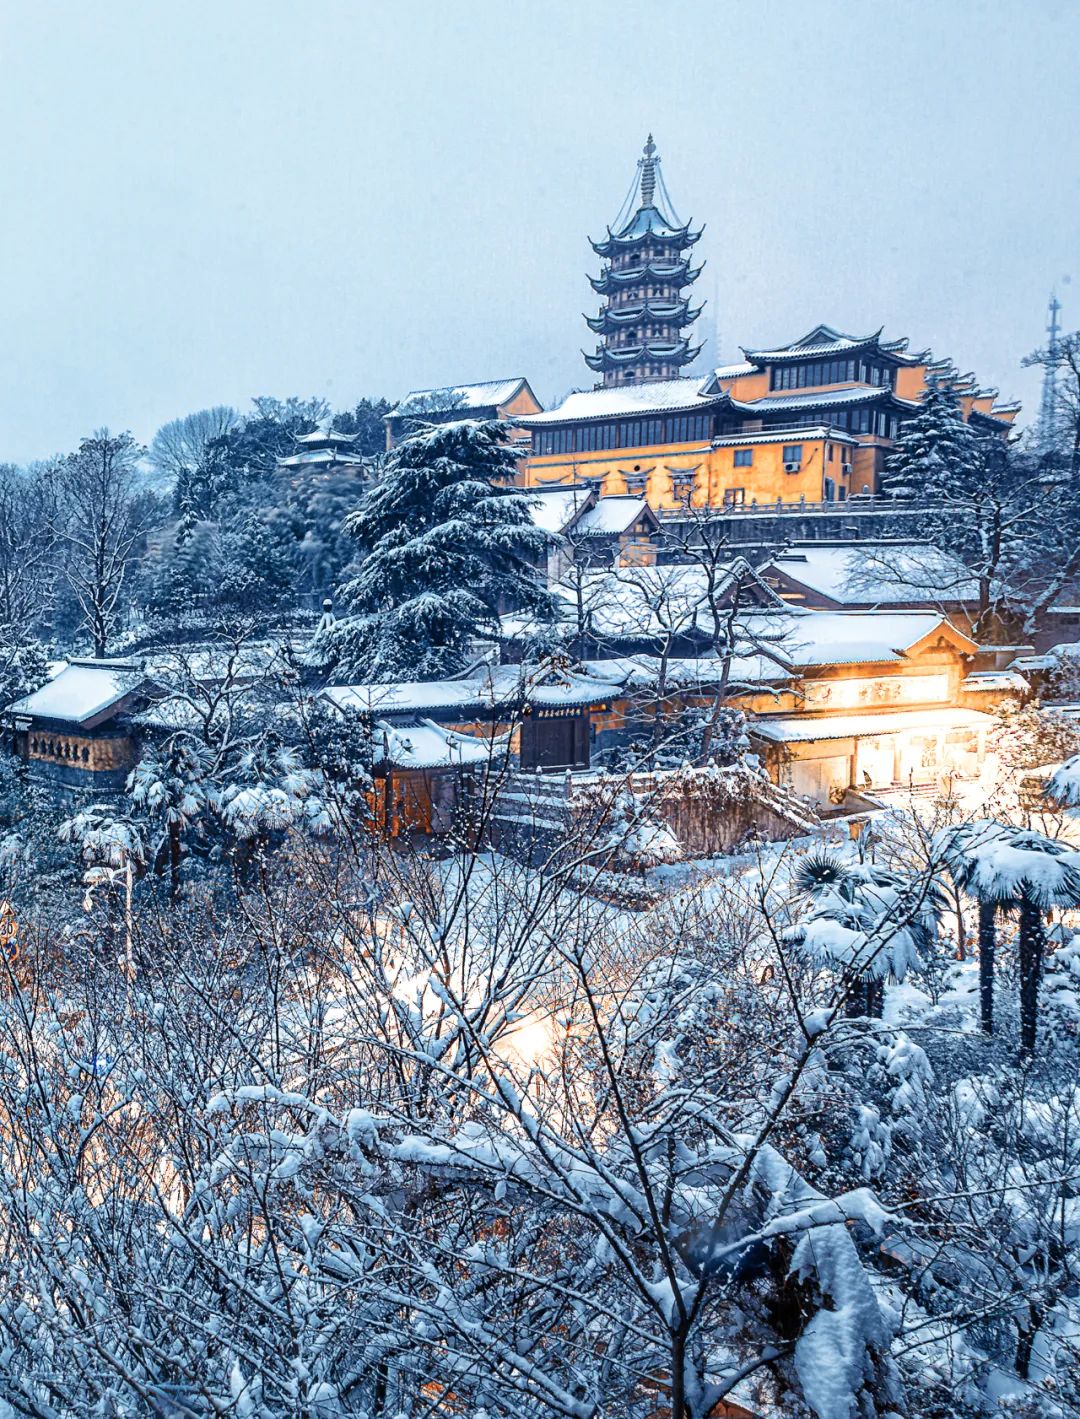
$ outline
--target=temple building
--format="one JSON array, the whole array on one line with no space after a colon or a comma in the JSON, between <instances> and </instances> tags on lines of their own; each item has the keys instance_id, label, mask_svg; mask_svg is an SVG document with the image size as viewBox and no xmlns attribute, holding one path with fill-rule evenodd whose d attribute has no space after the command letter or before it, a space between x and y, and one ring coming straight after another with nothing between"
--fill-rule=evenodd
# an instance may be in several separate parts
<instances>
[{"instance_id":1,"label":"temple building","mask_svg":"<svg viewBox=\"0 0 1080 1419\"><path fill-rule=\"evenodd\" d=\"M589 243L606 264L598 278L589 277L593 289L606 300L596 317L585 317L589 328L602 338L593 355L583 355L589 368L602 375L602 387L675 377L696 358L703 346L693 346L687 333L703 307L693 307L684 292L696 281L702 268L690 265L690 251L703 234L677 219L663 183L655 145L650 133L629 196L603 241Z\"/></svg>"},{"instance_id":2,"label":"temple building","mask_svg":"<svg viewBox=\"0 0 1080 1419\"><path fill-rule=\"evenodd\" d=\"M523 478L527 486L585 482L603 494L643 494L655 511L679 512L691 508L766 509L777 504L829 504L878 493L884 461L903 421L913 415L930 380L946 382L955 390L965 417L984 434L1006 439L1020 405L997 403L997 390L980 387L973 374L960 373L948 360L936 360L929 351L909 352L907 339L886 338L881 330L859 337L820 324L793 342L768 348L743 348L743 361L719 368L708 375L645 380L570 394L558 407L520 420L533 439Z\"/></svg>"},{"instance_id":3,"label":"temple building","mask_svg":"<svg viewBox=\"0 0 1080 1419\"><path fill-rule=\"evenodd\" d=\"M859 335L822 323L789 342L741 348L742 360L700 374L686 372L701 350L691 331L701 309L689 296L702 268L691 256L703 232L678 218L665 186L651 134L622 209L602 240L589 242L604 264L591 284L603 301L596 315L585 319L600 341L584 361L600 380L592 389L570 393L554 408L544 410L524 377L409 392L385 418L389 448L417 423L467 418L504 420L519 457L519 481L524 487L590 487L600 496L642 497L655 513L677 516L705 508L737 513L803 506L811 511L878 494L886 458L904 421L912 417L931 382L952 388L969 423L985 436L1006 439L1019 409L952 362L877 329Z\"/></svg>"},{"instance_id":4,"label":"temple building","mask_svg":"<svg viewBox=\"0 0 1080 1419\"><path fill-rule=\"evenodd\" d=\"M278 469L292 474L305 470L321 471L330 470L338 471L352 469L361 475L365 470L367 461L355 448L356 436L334 431L328 421L311 432L296 437L296 452L278 459Z\"/></svg>"}]
</instances>

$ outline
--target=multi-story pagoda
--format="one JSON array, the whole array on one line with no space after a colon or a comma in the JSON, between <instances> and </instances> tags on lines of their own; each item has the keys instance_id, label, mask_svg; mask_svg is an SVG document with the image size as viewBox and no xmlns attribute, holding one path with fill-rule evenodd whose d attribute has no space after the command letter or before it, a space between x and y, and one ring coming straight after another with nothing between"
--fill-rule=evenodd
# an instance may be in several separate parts
<instances>
[{"instance_id":1,"label":"multi-story pagoda","mask_svg":"<svg viewBox=\"0 0 1080 1419\"><path fill-rule=\"evenodd\" d=\"M692 267L688 255L703 233L678 220L664 184L651 133L637 168L634 183L620 213L602 241L589 243L606 264L590 285L607 301L595 318L585 317L590 329L603 338L594 355L583 355L590 369L602 374L603 387L677 377L697 356L703 345L692 346L688 332L703 306L692 307L684 292L698 279L702 266Z\"/></svg>"}]
</instances>

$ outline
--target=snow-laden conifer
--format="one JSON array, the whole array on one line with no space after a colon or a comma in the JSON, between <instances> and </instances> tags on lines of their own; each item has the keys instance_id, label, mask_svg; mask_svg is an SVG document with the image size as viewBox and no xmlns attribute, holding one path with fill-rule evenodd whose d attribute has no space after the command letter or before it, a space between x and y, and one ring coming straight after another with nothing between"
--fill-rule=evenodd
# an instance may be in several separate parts
<instances>
[{"instance_id":1,"label":"snow-laden conifer","mask_svg":"<svg viewBox=\"0 0 1080 1419\"><path fill-rule=\"evenodd\" d=\"M368 681L439 678L464 667L475 639L497 635L499 611L509 606L545 611L548 598L534 569L547 548L548 536L534 526L526 499L511 486L516 464L504 425L496 421L462 421L422 427L391 450L381 479L346 523L363 559L358 574L341 589L346 612L328 634L326 648L340 675Z\"/></svg>"},{"instance_id":2,"label":"snow-laden conifer","mask_svg":"<svg viewBox=\"0 0 1080 1419\"><path fill-rule=\"evenodd\" d=\"M934 381L929 384L917 414L902 424L893 448L886 461L885 487L892 495L915 498L923 502L937 502L970 493L977 488L983 465L983 452L980 440L964 419L958 398L946 382Z\"/></svg>"}]
</instances>

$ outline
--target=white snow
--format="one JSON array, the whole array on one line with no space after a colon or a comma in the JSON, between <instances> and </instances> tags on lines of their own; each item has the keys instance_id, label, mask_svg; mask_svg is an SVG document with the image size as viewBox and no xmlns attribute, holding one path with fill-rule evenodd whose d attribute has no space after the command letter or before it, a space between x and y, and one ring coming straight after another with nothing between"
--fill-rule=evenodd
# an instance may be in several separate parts
<instances>
[{"instance_id":1,"label":"white snow","mask_svg":"<svg viewBox=\"0 0 1080 1419\"><path fill-rule=\"evenodd\" d=\"M566 531L581 508L585 507L592 497L592 490L578 485L528 489L528 509L534 523L540 529L552 534L558 534Z\"/></svg>"},{"instance_id":2,"label":"white snow","mask_svg":"<svg viewBox=\"0 0 1080 1419\"><path fill-rule=\"evenodd\" d=\"M589 676L550 667L486 666L460 678L432 681L328 687L321 695L337 708L384 716L445 709L476 711L527 702L547 707L577 708L610 698L612 685Z\"/></svg>"},{"instance_id":3,"label":"white snow","mask_svg":"<svg viewBox=\"0 0 1080 1419\"><path fill-rule=\"evenodd\" d=\"M406 394L391 412L390 418L414 416L422 417L425 413L459 411L466 417L470 411L499 406L513 398L526 382L523 376L506 379L412 391Z\"/></svg>"},{"instance_id":4,"label":"white snow","mask_svg":"<svg viewBox=\"0 0 1080 1419\"><path fill-rule=\"evenodd\" d=\"M759 718L750 725L750 732L757 737L779 743L805 742L891 734L911 730L926 730L931 731L988 727L994 723L993 716L977 711L945 707L938 709L886 712L869 711L861 714L815 718L810 716Z\"/></svg>"},{"instance_id":5,"label":"white snow","mask_svg":"<svg viewBox=\"0 0 1080 1419\"><path fill-rule=\"evenodd\" d=\"M415 725L393 725L385 721L377 721L374 727L375 741L379 747L375 756L381 761L387 760L401 769L423 769L441 767L460 767L487 761L492 753L492 742L456 732L427 720L421 720Z\"/></svg>"},{"instance_id":6,"label":"white snow","mask_svg":"<svg viewBox=\"0 0 1080 1419\"><path fill-rule=\"evenodd\" d=\"M800 666L902 661L906 651L939 628L946 628L951 635L959 635L939 613L923 611L821 611L791 608L785 626L781 617L771 614L747 618L744 624L749 633L761 632L762 640L779 635L783 638L781 657L790 664Z\"/></svg>"},{"instance_id":7,"label":"white snow","mask_svg":"<svg viewBox=\"0 0 1080 1419\"><path fill-rule=\"evenodd\" d=\"M779 554L761 569L764 576L773 568L807 588L844 605L880 606L919 602L974 600L979 588L960 560L930 545L921 543L832 544L800 543Z\"/></svg>"},{"instance_id":8,"label":"white snow","mask_svg":"<svg viewBox=\"0 0 1080 1419\"><path fill-rule=\"evenodd\" d=\"M7 707L7 713L27 717L53 719L82 724L121 700L146 681L146 675L135 662L115 660L74 660L50 682Z\"/></svg>"},{"instance_id":9,"label":"white snow","mask_svg":"<svg viewBox=\"0 0 1080 1419\"><path fill-rule=\"evenodd\" d=\"M647 412L688 410L704 406L708 401L701 395L704 382L699 375L672 379L652 381L609 388L572 393L556 408L515 421L526 427L533 427Z\"/></svg>"},{"instance_id":10,"label":"white snow","mask_svg":"<svg viewBox=\"0 0 1080 1419\"><path fill-rule=\"evenodd\" d=\"M603 496L594 506L586 509L578 518L574 528L576 534L587 536L617 535L626 532L649 507L644 498L628 495Z\"/></svg>"}]
</instances>

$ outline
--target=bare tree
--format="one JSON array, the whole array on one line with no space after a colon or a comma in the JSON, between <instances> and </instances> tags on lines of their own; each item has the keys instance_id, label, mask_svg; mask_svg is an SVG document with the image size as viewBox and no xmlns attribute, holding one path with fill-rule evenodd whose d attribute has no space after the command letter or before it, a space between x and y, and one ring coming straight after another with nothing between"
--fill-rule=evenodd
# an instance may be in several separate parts
<instances>
[{"instance_id":1,"label":"bare tree","mask_svg":"<svg viewBox=\"0 0 1080 1419\"><path fill-rule=\"evenodd\" d=\"M219 405L194 412L166 423L155 434L148 451L148 460L155 470L166 476L177 478L198 468L203 461L209 444L232 431L240 421L240 414L230 406Z\"/></svg>"},{"instance_id":2,"label":"bare tree","mask_svg":"<svg viewBox=\"0 0 1080 1419\"><path fill-rule=\"evenodd\" d=\"M137 473L142 450L128 433L113 435L105 428L82 441L77 452L66 456L59 468L58 538L63 551L61 570L82 612L82 625L91 639L95 656L105 656L126 575L147 524L147 510L138 500Z\"/></svg>"},{"instance_id":3,"label":"bare tree","mask_svg":"<svg viewBox=\"0 0 1080 1419\"><path fill-rule=\"evenodd\" d=\"M9 464L0 467L0 636L12 643L22 642L49 608L54 582L51 572L56 539L55 516L55 485L45 470L25 474Z\"/></svg>"}]
</instances>

